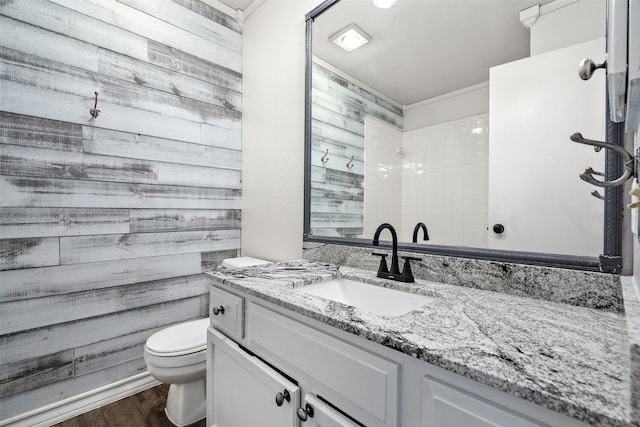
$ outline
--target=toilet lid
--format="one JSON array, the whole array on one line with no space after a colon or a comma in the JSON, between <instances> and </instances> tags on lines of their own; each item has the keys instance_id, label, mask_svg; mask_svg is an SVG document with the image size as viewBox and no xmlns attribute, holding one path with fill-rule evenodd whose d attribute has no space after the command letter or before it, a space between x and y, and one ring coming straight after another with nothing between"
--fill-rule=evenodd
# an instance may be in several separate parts
<instances>
[{"instance_id":1,"label":"toilet lid","mask_svg":"<svg viewBox=\"0 0 640 427\"><path fill-rule=\"evenodd\" d=\"M147 350L158 355L165 356L171 356L188 354L206 350L206 332L210 322L209 318L200 319L181 323L163 329L155 333L149 337L146 343Z\"/></svg>"},{"instance_id":2,"label":"toilet lid","mask_svg":"<svg viewBox=\"0 0 640 427\"><path fill-rule=\"evenodd\" d=\"M253 257L243 256L241 257L231 258L225 259L221 262L221 266L232 269L241 269L243 268L259 266L271 264L271 262Z\"/></svg>"}]
</instances>

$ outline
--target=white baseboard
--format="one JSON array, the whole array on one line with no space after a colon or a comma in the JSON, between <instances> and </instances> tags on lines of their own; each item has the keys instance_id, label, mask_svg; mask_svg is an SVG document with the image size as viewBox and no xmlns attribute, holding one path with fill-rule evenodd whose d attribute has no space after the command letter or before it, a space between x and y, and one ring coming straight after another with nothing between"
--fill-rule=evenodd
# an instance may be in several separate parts
<instances>
[{"instance_id":1,"label":"white baseboard","mask_svg":"<svg viewBox=\"0 0 640 427\"><path fill-rule=\"evenodd\" d=\"M47 427L117 401L160 384L147 371L102 387L69 398L31 411L0 422L0 427L10 426L15 427Z\"/></svg>"}]
</instances>

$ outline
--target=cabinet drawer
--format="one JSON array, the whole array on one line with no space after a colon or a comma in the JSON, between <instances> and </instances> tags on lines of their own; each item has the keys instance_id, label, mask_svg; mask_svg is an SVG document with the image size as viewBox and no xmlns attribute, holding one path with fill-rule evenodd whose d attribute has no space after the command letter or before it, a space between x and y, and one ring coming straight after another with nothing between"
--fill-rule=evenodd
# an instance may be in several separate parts
<instances>
[{"instance_id":1,"label":"cabinet drawer","mask_svg":"<svg viewBox=\"0 0 640 427\"><path fill-rule=\"evenodd\" d=\"M305 378L317 387L317 393L367 426L396 426L398 421L397 406L398 365L347 343L334 337L255 304L251 303L247 308L247 334L252 350L286 369L291 374L301 379Z\"/></svg>"},{"instance_id":2,"label":"cabinet drawer","mask_svg":"<svg viewBox=\"0 0 640 427\"><path fill-rule=\"evenodd\" d=\"M233 338L242 339L244 335L244 299L241 297L216 287L210 287L210 315L211 325L215 328L225 333Z\"/></svg>"},{"instance_id":3,"label":"cabinet drawer","mask_svg":"<svg viewBox=\"0 0 640 427\"><path fill-rule=\"evenodd\" d=\"M423 427L458 427L463 426L486 427L535 427L540 425L530 420L511 412L506 409L493 405L482 398L459 390L428 376L423 379L423 391L424 395L423 410Z\"/></svg>"}]
</instances>

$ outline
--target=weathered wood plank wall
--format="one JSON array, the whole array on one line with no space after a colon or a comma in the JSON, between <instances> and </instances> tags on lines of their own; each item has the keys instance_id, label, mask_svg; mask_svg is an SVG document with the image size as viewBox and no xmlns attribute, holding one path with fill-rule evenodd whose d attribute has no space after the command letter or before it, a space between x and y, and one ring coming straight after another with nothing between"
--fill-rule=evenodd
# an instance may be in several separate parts
<instances>
[{"instance_id":1,"label":"weathered wood plank wall","mask_svg":"<svg viewBox=\"0 0 640 427\"><path fill-rule=\"evenodd\" d=\"M364 192L365 181L364 172L364 122L366 114L378 118L400 128L404 125L402 109L361 87L343 76L339 75L314 61L312 75L312 162L311 193L311 233L320 236L362 237L363 230ZM326 154L329 160L323 164L321 158ZM346 167L352 159L351 168Z\"/></svg>"},{"instance_id":2,"label":"weathered wood plank wall","mask_svg":"<svg viewBox=\"0 0 640 427\"><path fill-rule=\"evenodd\" d=\"M169 324L203 316L208 314L208 283L201 270L216 267L221 259L237 255L240 243L241 152L240 143L242 81L241 70L241 31L236 21L198 0L149 1L143 0L10 0L0 2L0 402L0 421L145 371L143 348L148 335ZM94 92L98 92L99 118L93 119L88 112L94 103Z\"/></svg>"}]
</instances>

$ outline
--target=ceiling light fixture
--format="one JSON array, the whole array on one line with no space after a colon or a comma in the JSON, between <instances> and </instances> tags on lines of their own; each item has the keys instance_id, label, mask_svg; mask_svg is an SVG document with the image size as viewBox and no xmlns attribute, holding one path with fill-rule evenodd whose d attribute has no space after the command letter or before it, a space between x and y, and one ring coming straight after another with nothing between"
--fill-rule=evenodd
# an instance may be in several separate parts
<instances>
[{"instance_id":1,"label":"ceiling light fixture","mask_svg":"<svg viewBox=\"0 0 640 427\"><path fill-rule=\"evenodd\" d=\"M398 1L396 0L373 0L374 6L379 8L386 9L390 8Z\"/></svg>"},{"instance_id":2,"label":"ceiling light fixture","mask_svg":"<svg viewBox=\"0 0 640 427\"><path fill-rule=\"evenodd\" d=\"M330 40L337 45L346 51L349 52L371 41L371 37L354 23L352 23L342 29L331 36Z\"/></svg>"}]
</instances>

